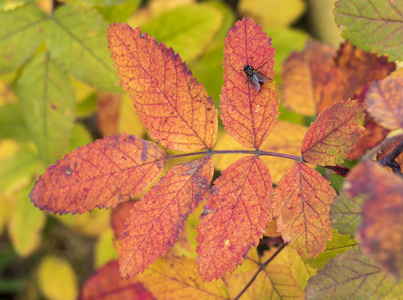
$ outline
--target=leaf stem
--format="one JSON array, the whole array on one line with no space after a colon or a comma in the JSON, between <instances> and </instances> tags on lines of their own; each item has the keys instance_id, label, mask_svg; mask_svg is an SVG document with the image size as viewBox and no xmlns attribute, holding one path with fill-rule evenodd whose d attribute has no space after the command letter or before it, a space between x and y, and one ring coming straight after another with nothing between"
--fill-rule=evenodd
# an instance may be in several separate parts
<instances>
[{"instance_id":1,"label":"leaf stem","mask_svg":"<svg viewBox=\"0 0 403 300\"><path fill-rule=\"evenodd\" d=\"M278 249L269 259L262 264L261 263L260 267L248 283L243 289L233 300L238 300L246 291L251 285L257 277L260 272L265 269L266 266L283 250L287 244L288 243L283 243Z\"/></svg>"},{"instance_id":2,"label":"leaf stem","mask_svg":"<svg viewBox=\"0 0 403 300\"><path fill-rule=\"evenodd\" d=\"M186 157L198 155L210 155L208 156L223 154L248 154L262 156L272 156L284 158L299 161L301 161L301 157L297 156L279 153L266 151L261 151L258 149L256 150L209 150L197 152L181 154L169 156L165 159L168 159Z\"/></svg>"}]
</instances>

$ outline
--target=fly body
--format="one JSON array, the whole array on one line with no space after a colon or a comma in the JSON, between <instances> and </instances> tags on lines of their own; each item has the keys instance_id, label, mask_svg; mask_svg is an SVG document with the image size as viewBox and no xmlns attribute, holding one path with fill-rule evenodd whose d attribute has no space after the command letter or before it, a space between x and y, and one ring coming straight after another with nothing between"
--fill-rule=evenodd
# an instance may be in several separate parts
<instances>
[{"instance_id":1,"label":"fly body","mask_svg":"<svg viewBox=\"0 0 403 300\"><path fill-rule=\"evenodd\" d=\"M244 71L247 76L247 81L245 81L245 83L249 82L253 87L256 91L260 91L260 84L268 81L268 78L260 72L258 71L257 70L264 66L267 62L264 63L264 64L257 68L256 69L254 68L250 65L244 65L243 71Z\"/></svg>"}]
</instances>

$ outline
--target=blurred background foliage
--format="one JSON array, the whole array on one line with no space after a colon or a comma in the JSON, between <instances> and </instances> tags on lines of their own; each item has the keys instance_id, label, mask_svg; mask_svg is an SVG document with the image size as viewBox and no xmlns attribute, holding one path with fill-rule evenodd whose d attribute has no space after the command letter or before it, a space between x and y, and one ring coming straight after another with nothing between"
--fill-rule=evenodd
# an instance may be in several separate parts
<instances>
[{"instance_id":1,"label":"blurred background foliage","mask_svg":"<svg viewBox=\"0 0 403 300\"><path fill-rule=\"evenodd\" d=\"M338 47L340 36L332 14L334 0L237 0L218 1L168 0L131 1L123 0L74 0L58 1L0 0L0 299L75 299L80 288L93 271L117 256L113 244L113 234L110 224L110 211L98 210L80 215L55 215L36 209L29 199L29 193L38 176L65 154L98 138L118 132L127 132L147 139L146 130L135 114L131 101L122 91L108 50L107 33L108 24L115 22L126 22L133 27L138 27L178 52L198 81L202 82L218 108L223 78L222 74L223 42L229 28L244 16L254 19L272 39L275 49L275 78L278 90L281 90L281 74L282 64L291 52L302 50L307 40L315 38ZM312 119L300 116L281 107L280 119L306 126Z\"/></svg>"}]
</instances>

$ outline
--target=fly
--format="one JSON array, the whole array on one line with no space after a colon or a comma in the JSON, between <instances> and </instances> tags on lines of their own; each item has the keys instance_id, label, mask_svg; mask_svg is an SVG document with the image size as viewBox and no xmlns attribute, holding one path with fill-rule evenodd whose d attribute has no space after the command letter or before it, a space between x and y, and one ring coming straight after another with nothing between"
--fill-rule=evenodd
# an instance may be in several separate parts
<instances>
[{"instance_id":1,"label":"fly","mask_svg":"<svg viewBox=\"0 0 403 300\"><path fill-rule=\"evenodd\" d=\"M250 65L244 65L243 71L244 71L247 76L247 81L245 81L245 83L249 82L253 87L256 91L260 91L260 84L268 81L268 78L260 72L258 71L257 70L264 66L267 62L267 60L264 64L259 67L255 69Z\"/></svg>"}]
</instances>

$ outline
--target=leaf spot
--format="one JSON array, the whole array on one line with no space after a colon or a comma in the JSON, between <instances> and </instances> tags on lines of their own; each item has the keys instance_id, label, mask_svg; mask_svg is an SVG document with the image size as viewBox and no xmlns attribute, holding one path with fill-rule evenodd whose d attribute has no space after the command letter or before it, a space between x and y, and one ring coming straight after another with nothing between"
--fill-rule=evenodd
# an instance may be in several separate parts
<instances>
[{"instance_id":1,"label":"leaf spot","mask_svg":"<svg viewBox=\"0 0 403 300\"><path fill-rule=\"evenodd\" d=\"M67 176L68 176L72 175L72 171L70 167L71 166L67 166L65 169L65 171L64 171Z\"/></svg>"}]
</instances>

